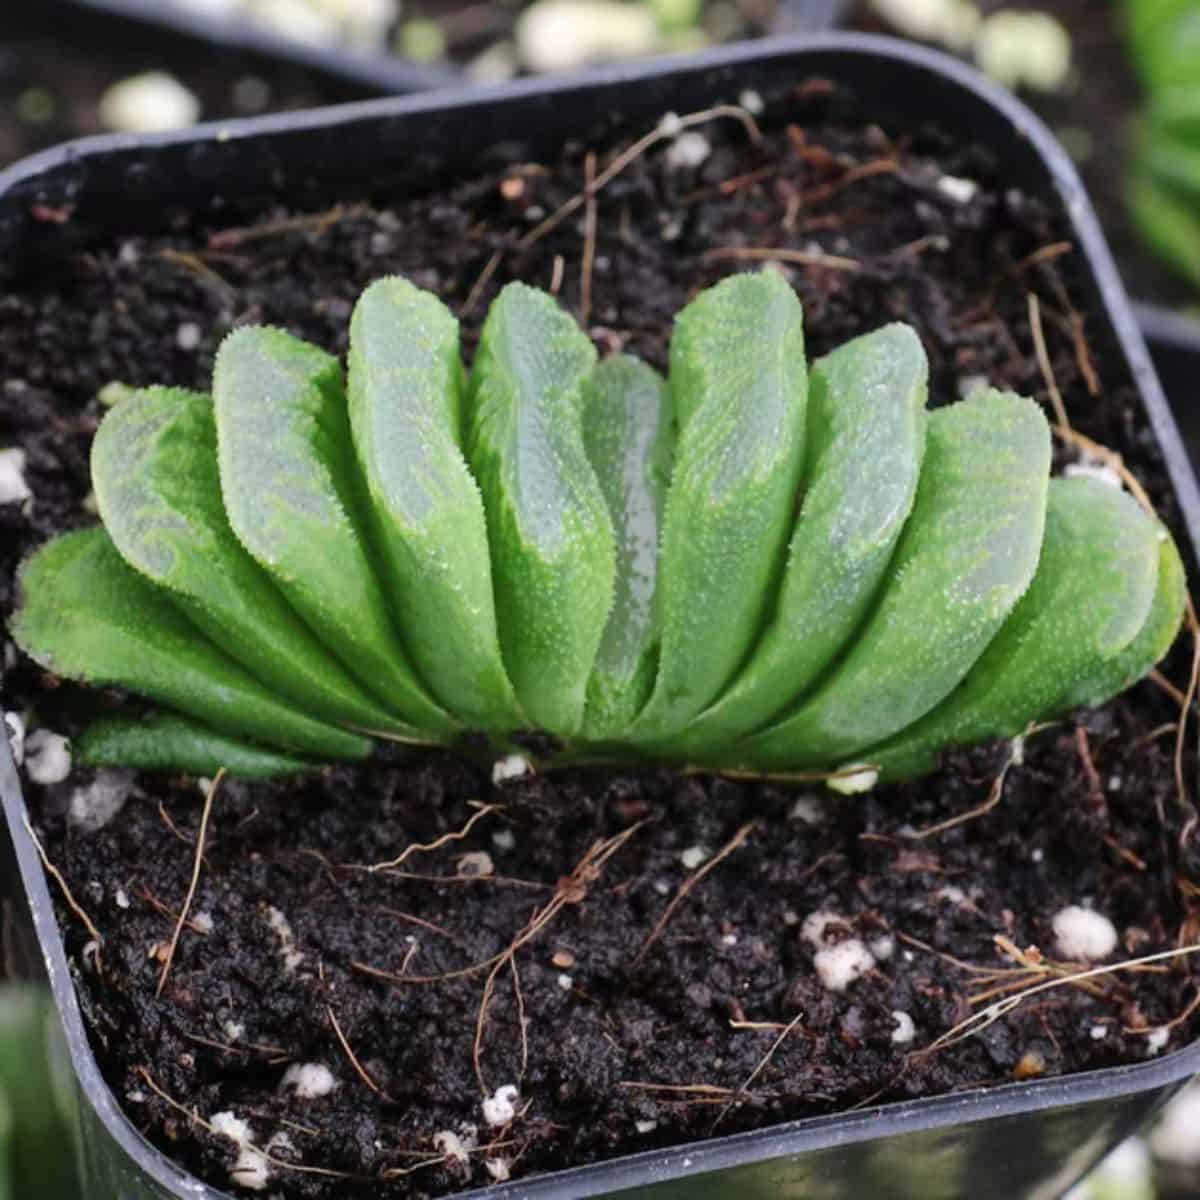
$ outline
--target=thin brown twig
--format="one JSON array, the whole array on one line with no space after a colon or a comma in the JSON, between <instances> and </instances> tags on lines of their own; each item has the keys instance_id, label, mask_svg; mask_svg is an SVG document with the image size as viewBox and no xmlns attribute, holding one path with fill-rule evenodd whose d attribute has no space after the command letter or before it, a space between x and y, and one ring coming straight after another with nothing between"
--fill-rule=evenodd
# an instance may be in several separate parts
<instances>
[{"instance_id":1,"label":"thin brown twig","mask_svg":"<svg viewBox=\"0 0 1200 1200\"><path fill-rule=\"evenodd\" d=\"M596 167L596 154L590 150L585 157L585 190L586 196L584 226L584 241L581 268L580 299L580 326L586 331L590 321L592 302L592 282L596 245L597 207L594 187Z\"/></svg>"},{"instance_id":2,"label":"thin brown twig","mask_svg":"<svg viewBox=\"0 0 1200 1200\"><path fill-rule=\"evenodd\" d=\"M504 951L483 963L476 965L476 969L490 968L478 1011L473 1049L473 1062L477 1079L485 1096L489 1091L483 1076L481 1061L484 1030L497 975L507 960L514 958L517 952L547 926L565 906L583 901L590 885L599 877L601 867L639 830L649 822L644 818L620 833L606 840L593 843L570 874L559 881L554 894L544 907L534 913L525 927Z\"/></svg>"},{"instance_id":3,"label":"thin brown twig","mask_svg":"<svg viewBox=\"0 0 1200 1200\"><path fill-rule=\"evenodd\" d=\"M726 1087L708 1084L691 1084L685 1085L667 1084L639 1081L619 1081L617 1086L623 1088L665 1093L694 1094L718 1096L727 1096L733 1094L733 1089Z\"/></svg>"},{"instance_id":4,"label":"thin brown twig","mask_svg":"<svg viewBox=\"0 0 1200 1200\"><path fill-rule=\"evenodd\" d=\"M1026 999L1048 990L1156 963L1179 958L1200 952L1200 943L1187 946L1055 977L1032 986L1013 996L1000 1000L973 1014L940 1036L928 1046L913 1053L919 1056L927 1055L975 1035L1023 1004Z\"/></svg>"},{"instance_id":5,"label":"thin brown twig","mask_svg":"<svg viewBox=\"0 0 1200 1200\"><path fill-rule=\"evenodd\" d=\"M726 845L715 855L689 876L683 883L642 945L633 961L634 966L638 965L659 938L674 914L693 888L697 885L726 858L741 846L751 834L761 826L760 820L753 820L742 825Z\"/></svg>"},{"instance_id":6,"label":"thin brown twig","mask_svg":"<svg viewBox=\"0 0 1200 1200\"><path fill-rule=\"evenodd\" d=\"M702 257L707 261L727 259L766 261L774 261L856 272L862 269L862 263L853 258L816 251L799 250L785 247L718 247L706 251Z\"/></svg>"},{"instance_id":7,"label":"thin brown twig","mask_svg":"<svg viewBox=\"0 0 1200 1200\"><path fill-rule=\"evenodd\" d=\"M1049 357L1042 324L1039 297L1033 292L1027 292L1029 321L1033 338L1036 358L1044 380L1058 424L1067 429L1071 428L1062 395L1059 389Z\"/></svg>"},{"instance_id":8,"label":"thin brown twig","mask_svg":"<svg viewBox=\"0 0 1200 1200\"><path fill-rule=\"evenodd\" d=\"M960 814L919 830L908 832L902 835L912 840L923 840L985 815L999 805L1002 799L1007 775L1014 763L1014 755L1010 748L1009 756L990 787L987 797L981 804Z\"/></svg>"},{"instance_id":9,"label":"thin brown twig","mask_svg":"<svg viewBox=\"0 0 1200 1200\"><path fill-rule=\"evenodd\" d=\"M327 1003L326 1008L328 1018L338 1041L358 1076L369 1089L378 1095L385 1096L385 1094L358 1059L343 1031L331 1005Z\"/></svg>"},{"instance_id":10,"label":"thin brown twig","mask_svg":"<svg viewBox=\"0 0 1200 1200\"><path fill-rule=\"evenodd\" d=\"M504 249L497 249L491 256L472 287L459 311L459 316L464 317L472 312L503 259Z\"/></svg>"},{"instance_id":11,"label":"thin brown twig","mask_svg":"<svg viewBox=\"0 0 1200 1200\"><path fill-rule=\"evenodd\" d=\"M181 841L188 845L193 845L194 839L186 834L179 828L166 810L163 802L159 800L158 809L162 820L171 833Z\"/></svg>"},{"instance_id":12,"label":"thin brown twig","mask_svg":"<svg viewBox=\"0 0 1200 1200\"><path fill-rule=\"evenodd\" d=\"M215 797L225 774L223 766L217 773L207 791L196 841L196 850L191 878L185 900L168 945L156 990L156 997L161 997L168 978L182 932L197 889L201 871L208 826Z\"/></svg>"},{"instance_id":13,"label":"thin brown twig","mask_svg":"<svg viewBox=\"0 0 1200 1200\"><path fill-rule=\"evenodd\" d=\"M352 1179L359 1178L349 1173L325 1168L292 1163L275 1156L251 1142L247 1141L240 1144L275 1167L299 1173L339 1179ZM167 1093L156 1082L146 1066L138 1066L136 1070L143 1080L159 1098L175 1110L216 1138L226 1138L208 1122L201 1118L197 1112L186 1107Z\"/></svg>"},{"instance_id":14,"label":"thin brown twig","mask_svg":"<svg viewBox=\"0 0 1200 1200\"><path fill-rule=\"evenodd\" d=\"M800 204L809 205L828 199L857 182L882 174L893 174L899 170L900 164L896 159L884 158L858 164L850 169L837 179L800 193Z\"/></svg>"},{"instance_id":15,"label":"thin brown twig","mask_svg":"<svg viewBox=\"0 0 1200 1200\"><path fill-rule=\"evenodd\" d=\"M365 204L352 205L337 205L323 213L302 215L265 222L253 226L225 229L210 235L207 245L211 249L225 249L248 242L292 232L311 232L316 236L323 234L326 229L344 220L368 213L370 209Z\"/></svg>"},{"instance_id":16,"label":"thin brown twig","mask_svg":"<svg viewBox=\"0 0 1200 1200\"><path fill-rule=\"evenodd\" d=\"M433 852L454 841L460 841L466 838L478 822L493 812L499 811L505 806L494 804L481 805L461 829L443 835L430 843L422 844L417 843L411 844L395 859L370 865L354 865L349 869L364 870L371 873L394 870L403 864L413 852Z\"/></svg>"},{"instance_id":17,"label":"thin brown twig","mask_svg":"<svg viewBox=\"0 0 1200 1200\"><path fill-rule=\"evenodd\" d=\"M782 1044L802 1020L803 1012L798 1012L795 1016L777 1036L770 1047L715 1119L710 1130L710 1135L729 1112L748 1091L753 1082L769 1063Z\"/></svg>"},{"instance_id":18,"label":"thin brown twig","mask_svg":"<svg viewBox=\"0 0 1200 1200\"><path fill-rule=\"evenodd\" d=\"M525 1007L519 972L515 956L510 956L509 961L517 1007L517 1016L521 1042L521 1066L518 1078L518 1088L523 1084L528 1066L528 1033Z\"/></svg>"},{"instance_id":19,"label":"thin brown twig","mask_svg":"<svg viewBox=\"0 0 1200 1200\"><path fill-rule=\"evenodd\" d=\"M56 881L69 907L84 925L93 941L100 947L103 943L103 937L85 910L78 904L60 871L49 859L33 828L27 813L22 813L22 820L32 841L44 868ZM97 951L97 963L100 955Z\"/></svg>"},{"instance_id":20,"label":"thin brown twig","mask_svg":"<svg viewBox=\"0 0 1200 1200\"><path fill-rule=\"evenodd\" d=\"M588 193L594 194L603 190L609 182L656 144L674 137L678 131L723 118L732 118L741 122L755 143L762 141L762 134L752 115L743 106L724 104L680 117L669 127L662 123L636 141L614 159L612 163L594 179L590 188L573 196L522 238L518 244L518 249L524 251L548 234L585 203Z\"/></svg>"}]
</instances>

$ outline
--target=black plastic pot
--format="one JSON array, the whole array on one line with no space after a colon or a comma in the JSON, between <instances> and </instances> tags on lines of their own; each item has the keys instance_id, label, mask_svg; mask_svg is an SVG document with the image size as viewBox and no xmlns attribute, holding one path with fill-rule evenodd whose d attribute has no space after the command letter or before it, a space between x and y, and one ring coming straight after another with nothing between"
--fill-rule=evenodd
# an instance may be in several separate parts
<instances>
[{"instance_id":1,"label":"black plastic pot","mask_svg":"<svg viewBox=\"0 0 1200 1200\"><path fill-rule=\"evenodd\" d=\"M344 89L348 94L330 97L330 102L447 87L462 81L454 65L416 63L396 55L355 52L340 48L307 45L242 18L213 18L174 0L31 0L41 9L59 8L70 15L71 22L99 17L110 23L108 36L112 36L112 21L119 31L135 31L140 36L160 39L164 45L202 44L244 57L247 61L272 62L302 69L324 85ZM770 32L784 34L824 30L834 23L834 14L842 0L779 0Z\"/></svg>"},{"instance_id":2,"label":"black plastic pot","mask_svg":"<svg viewBox=\"0 0 1200 1200\"><path fill-rule=\"evenodd\" d=\"M1156 369L1195 468L1200 471L1200 321L1186 314L1154 305L1138 303L1134 306L1138 321L1148 345Z\"/></svg>"},{"instance_id":3,"label":"black plastic pot","mask_svg":"<svg viewBox=\"0 0 1200 1200\"><path fill-rule=\"evenodd\" d=\"M922 48L863 35L829 34L802 39L774 39L690 58L625 66L565 79L524 81L504 88L417 96L142 139L103 138L49 152L0 174L0 262L19 276L79 238L159 223L168 209L203 211L218 201L236 214L240 201L274 196L314 203L348 191L402 190L474 166L496 142L514 142L533 154L587 133L641 132L667 111L686 112L736 98L746 88L779 94L812 75L838 80L886 123L935 121L954 135L992 146L1014 183L1060 208L1081 258L1077 295L1089 317L1089 336L1117 370L1123 362L1163 452L1194 547L1200 540L1200 491L1110 256L1072 165L1042 124L1021 104L959 63ZM860 1110L649 1153L471 1193L492 1200L568 1200L603 1194L669 1200L886 1197L896 1200L1052 1200L1200 1069L1199 1045L1142 1064ZM78 1096L78 1125L89 1200L217 1197L144 1141L120 1111L92 1055L43 871L28 829L17 776L4 746L0 744L0 786L25 892L15 900L26 910L61 1013ZM37 220L38 205L72 204L72 219L64 224Z\"/></svg>"},{"instance_id":4,"label":"black plastic pot","mask_svg":"<svg viewBox=\"0 0 1200 1200\"><path fill-rule=\"evenodd\" d=\"M167 55L173 48L202 49L239 57L246 61L289 66L303 71L325 88L343 93L336 100L407 93L456 84L458 74L449 68L412 62L396 55L358 53L310 44L283 36L264 26L240 19L212 17L172 0L33 0L34 5L45 11L59 10L59 14L77 36L80 21L93 30L92 43L101 47L119 37L134 36L151 41Z\"/></svg>"}]
</instances>

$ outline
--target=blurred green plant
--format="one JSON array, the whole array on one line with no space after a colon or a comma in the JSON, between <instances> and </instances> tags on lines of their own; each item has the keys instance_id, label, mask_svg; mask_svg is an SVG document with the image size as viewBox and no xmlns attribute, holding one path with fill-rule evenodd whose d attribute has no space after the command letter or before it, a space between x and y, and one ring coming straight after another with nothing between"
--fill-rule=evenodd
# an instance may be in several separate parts
<instances>
[{"instance_id":1,"label":"blurred green plant","mask_svg":"<svg viewBox=\"0 0 1200 1200\"><path fill-rule=\"evenodd\" d=\"M73 1136L72 1096L55 1073L54 1058L61 1051L55 1040L61 1038L49 993L41 986L9 982L0 986L0 1200L77 1200L80 1190Z\"/></svg>"},{"instance_id":2,"label":"blurred green plant","mask_svg":"<svg viewBox=\"0 0 1200 1200\"><path fill-rule=\"evenodd\" d=\"M1126 26L1133 59L1146 99L1137 130L1135 159L1129 189L1130 212L1144 240L1166 264L1200 288L1200 2L1196 0L1125 0Z\"/></svg>"},{"instance_id":3,"label":"blurred green plant","mask_svg":"<svg viewBox=\"0 0 1200 1200\"><path fill-rule=\"evenodd\" d=\"M457 322L437 298L396 277L372 284L352 313L347 381L336 359L275 328L243 328L227 337L216 359L212 396L156 387L118 400L95 437L91 471L103 526L59 536L24 564L13 635L30 656L59 675L136 692L169 710L102 720L75 742L80 763L267 776L369 755L375 738L444 745L481 730L499 750L521 729L553 734L570 759L640 759L782 773L873 763L885 779L932 771L945 747L1021 733L1031 722L1104 701L1148 672L1176 637L1185 600L1182 564L1166 529L1118 487L1083 477L1050 480L1050 428L1033 400L988 390L927 414L927 361L916 333L896 323L854 340L806 368L800 301L778 273L738 274L698 295L677 317L667 380L628 355L597 364L592 342L550 295L512 283L492 303L469 378L461 366Z\"/></svg>"}]
</instances>

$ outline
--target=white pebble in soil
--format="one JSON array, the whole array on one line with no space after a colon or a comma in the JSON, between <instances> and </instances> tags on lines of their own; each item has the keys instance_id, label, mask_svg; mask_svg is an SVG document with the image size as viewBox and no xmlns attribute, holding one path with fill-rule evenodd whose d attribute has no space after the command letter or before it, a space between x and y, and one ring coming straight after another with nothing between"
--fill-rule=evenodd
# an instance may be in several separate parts
<instances>
[{"instance_id":1,"label":"white pebble in soil","mask_svg":"<svg viewBox=\"0 0 1200 1200\"><path fill-rule=\"evenodd\" d=\"M837 992L845 991L849 986L874 968L875 960L863 942L855 937L818 950L813 961L819 979L827 990Z\"/></svg>"},{"instance_id":2,"label":"white pebble in soil","mask_svg":"<svg viewBox=\"0 0 1200 1200\"><path fill-rule=\"evenodd\" d=\"M492 779L493 785L499 785L506 782L522 778L531 773L531 765L528 759L520 755L510 755L495 762L492 769Z\"/></svg>"},{"instance_id":3,"label":"white pebble in soil","mask_svg":"<svg viewBox=\"0 0 1200 1200\"><path fill-rule=\"evenodd\" d=\"M515 31L519 58L528 69L537 72L568 70L600 62L639 57L653 52L660 45L657 22L650 7L627 3L623 0L536 0L517 20Z\"/></svg>"},{"instance_id":4,"label":"white pebble in soil","mask_svg":"<svg viewBox=\"0 0 1200 1200\"><path fill-rule=\"evenodd\" d=\"M0 449L0 504L19 503L31 498L32 494L25 477L27 458L24 450L17 448Z\"/></svg>"},{"instance_id":5,"label":"white pebble in soil","mask_svg":"<svg viewBox=\"0 0 1200 1200\"><path fill-rule=\"evenodd\" d=\"M1116 948L1118 941L1117 930L1110 920L1102 914L1075 904L1064 908L1055 914L1052 920L1057 952L1065 959L1072 961L1097 961L1107 958Z\"/></svg>"},{"instance_id":6,"label":"white pebble in soil","mask_svg":"<svg viewBox=\"0 0 1200 1200\"><path fill-rule=\"evenodd\" d=\"M279 941L279 952L284 964L286 973L293 974L305 958L298 949L294 933L284 914L277 907L269 906L266 913L267 922Z\"/></svg>"},{"instance_id":7,"label":"white pebble in soil","mask_svg":"<svg viewBox=\"0 0 1200 1200\"><path fill-rule=\"evenodd\" d=\"M150 133L177 130L193 125L199 119L201 108L198 98L172 76L162 71L150 71L118 81L108 88L101 97L98 108L99 121L108 130L123 133Z\"/></svg>"},{"instance_id":8,"label":"white pebble in soil","mask_svg":"<svg viewBox=\"0 0 1200 1200\"><path fill-rule=\"evenodd\" d=\"M797 821L810 826L817 826L823 823L827 812L820 800L812 795L800 795L794 802L788 814L790 820Z\"/></svg>"},{"instance_id":9,"label":"white pebble in soil","mask_svg":"<svg viewBox=\"0 0 1200 1200\"><path fill-rule=\"evenodd\" d=\"M126 771L105 769L98 771L93 781L74 790L69 801L67 819L70 826L83 833L93 833L105 827L122 811L132 791L132 774Z\"/></svg>"},{"instance_id":10,"label":"white pebble in soil","mask_svg":"<svg viewBox=\"0 0 1200 1200\"><path fill-rule=\"evenodd\" d=\"M21 715L13 711L3 713L3 728L8 739L14 763L19 767L23 764L26 732L25 723Z\"/></svg>"},{"instance_id":11,"label":"white pebble in soil","mask_svg":"<svg viewBox=\"0 0 1200 1200\"><path fill-rule=\"evenodd\" d=\"M892 1032L891 1039L894 1045L905 1045L911 1042L915 1036L915 1024L910 1014L900 1010L893 1010L892 1015L895 1027Z\"/></svg>"},{"instance_id":12,"label":"white pebble in soil","mask_svg":"<svg viewBox=\"0 0 1200 1200\"><path fill-rule=\"evenodd\" d=\"M827 787L843 795L855 795L870 792L877 785L879 774L877 770L865 764L851 764L839 769L838 773L826 781Z\"/></svg>"},{"instance_id":13,"label":"white pebble in soil","mask_svg":"<svg viewBox=\"0 0 1200 1200\"><path fill-rule=\"evenodd\" d=\"M253 1146L253 1131L247 1122L237 1116L231 1111L225 1111L213 1115L208 1123L214 1133L231 1141L239 1148L239 1155L229 1171L229 1181L236 1186L250 1191L262 1191L267 1188L270 1178L270 1164L264 1155Z\"/></svg>"},{"instance_id":14,"label":"white pebble in soil","mask_svg":"<svg viewBox=\"0 0 1200 1200\"><path fill-rule=\"evenodd\" d=\"M176 330L176 344L180 350L187 352L193 351L199 346L202 336L200 326L193 322L182 322Z\"/></svg>"},{"instance_id":15,"label":"white pebble in soil","mask_svg":"<svg viewBox=\"0 0 1200 1200\"><path fill-rule=\"evenodd\" d=\"M320 1099L332 1093L338 1087L338 1081L327 1066L318 1063L290 1064L280 1085L283 1090L292 1090L297 1099L306 1100Z\"/></svg>"},{"instance_id":16,"label":"white pebble in soil","mask_svg":"<svg viewBox=\"0 0 1200 1200\"><path fill-rule=\"evenodd\" d=\"M37 729L27 736L25 747L25 771L30 781L42 785L60 783L70 775L72 762L69 739L47 729Z\"/></svg>"},{"instance_id":17,"label":"white pebble in soil","mask_svg":"<svg viewBox=\"0 0 1200 1200\"><path fill-rule=\"evenodd\" d=\"M436 1149L442 1154L462 1167L467 1167L469 1163L469 1151L456 1131L444 1130L433 1134L433 1142Z\"/></svg>"},{"instance_id":18,"label":"white pebble in soil","mask_svg":"<svg viewBox=\"0 0 1200 1200\"><path fill-rule=\"evenodd\" d=\"M1156 1056L1167 1046L1170 1040L1170 1029L1166 1027L1160 1027L1152 1030L1146 1035L1147 1053L1151 1056Z\"/></svg>"},{"instance_id":19,"label":"white pebble in soil","mask_svg":"<svg viewBox=\"0 0 1200 1200\"><path fill-rule=\"evenodd\" d=\"M705 847L698 845L694 845L679 853L679 858L682 866L687 870L691 871L696 869L709 857L709 853Z\"/></svg>"},{"instance_id":20,"label":"white pebble in soil","mask_svg":"<svg viewBox=\"0 0 1200 1200\"><path fill-rule=\"evenodd\" d=\"M701 133L694 131L683 132L672 144L665 155L667 167L672 170L695 169L702 165L710 156L712 148L708 139Z\"/></svg>"},{"instance_id":21,"label":"white pebble in soil","mask_svg":"<svg viewBox=\"0 0 1200 1200\"><path fill-rule=\"evenodd\" d=\"M519 1089L513 1085L504 1085L496 1089L492 1096L485 1098L482 1102L482 1111L485 1123L494 1128L503 1126L511 1122L516 1117L516 1102L519 1098Z\"/></svg>"}]
</instances>

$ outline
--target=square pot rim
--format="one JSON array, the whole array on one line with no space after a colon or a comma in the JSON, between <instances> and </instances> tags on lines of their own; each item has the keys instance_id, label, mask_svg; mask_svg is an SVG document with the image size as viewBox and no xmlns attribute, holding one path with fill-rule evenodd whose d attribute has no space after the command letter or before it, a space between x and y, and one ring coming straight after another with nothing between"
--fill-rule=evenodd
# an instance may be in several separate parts
<instances>
[{"instance_id":1,"label":"square pot rim","mask_svg":"<svg viewBox=\"0 0 1200 1200\"><path fill-rule=\"evenodd\" d=\"M99 135L46 150L0 172L0 247L28 224L27 214L15 220L4 210L12 195L29 200L60 171L84 169L81 187L87 189L87 164L109 158L152 154L156 149L268 137L280 133L356 126L380 118L418 116L549 97L574 90L632 85L666 76L717 73L736 87L737 70L767 60L869 55L938 75L996 110L1035 151L1060 200L1096 286L1100 309L1108 321L1159 444L1194 553L1200 556L1200 491L1097 219L1073 165L1041 120L1016 98L952 56L885 36L844 31L770 37L691 55L679 55L480 88L462 87L291 113L206 123L185 131L151 135ZM1200 1072L1200 1038L1181 1049L1137 1063L852 1109L661 1149L646 1151L456 1194L464 1200L573 1200L807 1152L1126 1096L1170 1089ZM230 1194L198 1180L142 1136L124 1113L100 1071L88 1040L41 858L38 854L7 739L0 737L0 794L57 1011L64 1026L72 1066L89 1102L110 1136L160 1186L213 1200L234 1200Z\"/></svg>"}]
</instances>

